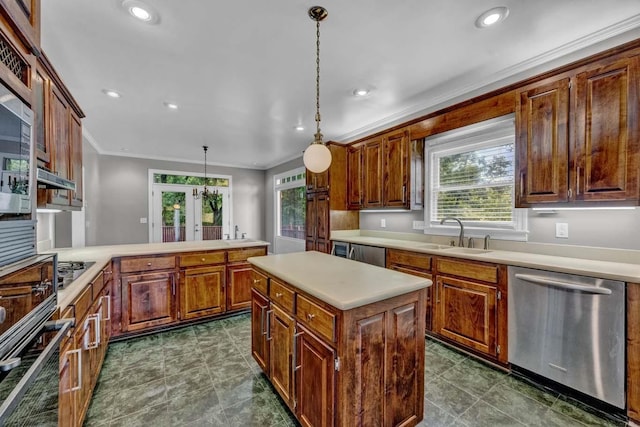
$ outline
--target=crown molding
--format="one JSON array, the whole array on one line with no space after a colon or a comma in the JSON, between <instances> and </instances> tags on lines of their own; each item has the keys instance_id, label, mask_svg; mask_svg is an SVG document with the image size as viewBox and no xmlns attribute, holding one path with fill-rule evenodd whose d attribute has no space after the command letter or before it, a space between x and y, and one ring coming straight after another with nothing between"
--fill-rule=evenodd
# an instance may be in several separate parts
<instances>
[{"instance_id":1,"label":"crown molding","mask_svg":"<svg viewBox=\"0 0 640 427\"><path fill-rule=\"evenodd\" d=\"M490 91L531 77L596 53L588 49L597 46L599 50L611 48L640 37L640 13L629 18L607 27L523 61L490 74L482 78L467 76L422 94L419 101L395 113L335 138L340 142L345 143L351 142L384 129L436 111ZM577 53L580 57L574 57Z\"/></svg>"}]
</instances>

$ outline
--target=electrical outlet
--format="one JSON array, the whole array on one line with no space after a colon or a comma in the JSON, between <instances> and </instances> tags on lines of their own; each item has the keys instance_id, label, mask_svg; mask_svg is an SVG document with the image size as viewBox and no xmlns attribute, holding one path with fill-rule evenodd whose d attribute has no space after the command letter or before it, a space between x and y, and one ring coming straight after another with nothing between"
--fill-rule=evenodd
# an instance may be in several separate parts
<instances>
[{"instance_id":1,"label":"electrical outlet","mask_svg":"<svg viewBox=\"0 0 640 427\"><path fill-rule=\"evenodd\" d=\"M556 238L568 238L569 236L568 227L568 223L556 223Z\"/></svg>"},{"instance_id":2,"label":"electrical outlet","mask_svg":"<svg viewBox=\"0 0 640 427\"><path fill-rule=\"evenodd\" d=\"M411 227L415 230L424 230L425 226L425 222L423 221L413 221L413 226Z\"/></svg>"},{"instance_id":3,"label":"electrical outlet","mask_svg":"<svg viewBox=\"0 0 640 427\"><path fill-rule=\"evenodd\" d=\"M141 217L140 219L140 223L142 224L146 224L147 222L147 218L145 217Z\"/></svg>"},{"instance_id":4,"label":"electrical outlet","mask_svg":"<svg viewBox=\"0 0 640 427\"><path fill-rule=\"evenodd\" d=\"M385 220L384 218L380 220L380 226L381 228L385 228L386 226L386 218Z\"/></svg>"}]
</instances>

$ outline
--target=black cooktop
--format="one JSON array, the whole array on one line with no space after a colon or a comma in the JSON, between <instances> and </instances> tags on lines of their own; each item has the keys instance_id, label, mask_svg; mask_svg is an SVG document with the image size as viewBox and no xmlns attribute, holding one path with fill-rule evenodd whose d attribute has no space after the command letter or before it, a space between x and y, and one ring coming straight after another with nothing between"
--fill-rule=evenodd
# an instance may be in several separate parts
<instances>
[{"instance_id":1,"label":"black cooktop","mask_svg":"<svg viewBox=\"0 0 640 427\"><path fill-rule=\"evenodd\" d=\"M74 280L86 271L90 267L96 262L78 261L59 261L57 265L58 277L58 288L62 288L69 285Z\"/></svg>"}]
</instances>

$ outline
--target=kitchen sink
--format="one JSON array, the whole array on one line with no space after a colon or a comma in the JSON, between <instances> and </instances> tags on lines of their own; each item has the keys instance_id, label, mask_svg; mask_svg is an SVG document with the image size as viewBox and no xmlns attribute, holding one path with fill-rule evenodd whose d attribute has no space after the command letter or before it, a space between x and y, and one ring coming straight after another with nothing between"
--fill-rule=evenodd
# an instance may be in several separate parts
<instances>
[{"instance_id":1,"label":"kitchen sink","mask_svg":"<svg viewBox=\"0 0 640 427\"><path fill-rule=\"evenodd\" d=\"M417 245L416 248L421 249L438 249L438 250L442 249L449 248L449 246L436 244L429 243L425 244Z\"/></svg>"},{"instance_id":2,"label":"kitchen sink","mask_svg":"<svg viewBox=\"0 0 640 427\"><path fill-rule=\"evenodd\" d=\"M444 250L444 251L453 253L468 254L483 254L492 252L491 250L487 250L478 248L454 247L447 247L442 249Z\"/></svg>"},{"instance_id":3,"label":"kitchen sink","mask_svg":"<svg viewBox=\"0 0 640 427\"><path fill-rule=\"evenodd\" d=\"M230 245L241 243L252 242L256 241L254 240L256 239L245 238L241 238L239 239L230 239L224 240L224 242Z\"/></svg>"}]
</instances>

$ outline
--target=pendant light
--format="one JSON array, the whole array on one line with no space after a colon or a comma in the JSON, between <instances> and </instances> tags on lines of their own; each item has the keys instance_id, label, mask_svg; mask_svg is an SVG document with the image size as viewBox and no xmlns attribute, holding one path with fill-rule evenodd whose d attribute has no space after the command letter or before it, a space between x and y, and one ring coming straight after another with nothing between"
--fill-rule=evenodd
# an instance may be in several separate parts
<instances>
[{"instance_id":1,"label":"pendant light","mask_svg":"<svg viewBox=\"0 0 640 427\"><path fill-rule=\"evenodd\" d=\"M316 22L316 113L315 117L316 125L316 132L314 136L314 140L305 151L303 157L303 161L306 168L310 171L316 173L323 172L329 168L332 158L331 153L327 146L323 143L320 128L320 108L319 104L320 90L320 22L327 17L328 13L325 8L318 6L313 6L308 10L309 17Z\"/></svg>"},{"instance_id":2,"label":"pendant light","mask_svg":"<svg viewBox=\"0 0 640 427\"><path fill-rule=\"evenodd\" d=\"M210 192L207 187L207 156L208 146L204 145L203 147L204 153L204 187L202 191L198 191L195 187L192 194L195 200L201 199L205 200L211 197L214 197L218 195L218 191L216 188L214 191Z\"/></svg>"}]
</instances>

